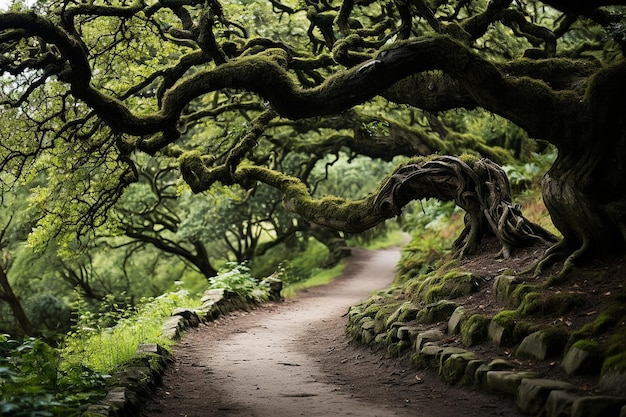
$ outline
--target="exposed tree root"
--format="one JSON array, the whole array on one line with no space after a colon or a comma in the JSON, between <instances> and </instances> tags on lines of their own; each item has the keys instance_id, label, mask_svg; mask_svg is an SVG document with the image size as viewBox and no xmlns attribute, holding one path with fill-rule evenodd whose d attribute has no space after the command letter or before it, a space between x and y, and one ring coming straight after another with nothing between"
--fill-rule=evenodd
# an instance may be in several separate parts
<instances>
[{"instance_id":1,"label":"exposed tree root","mask_svg":"<svg viewBox=\"0 0 626 417\"><path fill-rule=\"evenodd\" d=\"M444 201L453 201L466 211L465 228L454 243L458 256L463 257L475 253L483 236L488 233L497 236L503 246L499 254L507 259L514 248L549 242L555 242L559 239L548 231L524 217L520 206L511 202L509 182L504 171L498 165L487 159L467 162L455 157L444 156L422 163L406 165L396 171L381 189L374 205L388 218L388 213L400 214L402 208L408 201L425 198L434 198Z\"/></svg>"},{"instance_id":2,"label":"exposed tree root","mask_svg":"<svg viewBox=\"0 0 626 417\"><path fill-rule=\"evenodd\" d=\"M540 259L528 268L520 273L523 274L532 274L533 278L537 278L549 267L563 260L563 266L559 272L554 278L558 280L570 272L576 265L576 261L586 254L590 248L590 239L584 238L581 246L577 249L573 250L572 242L565 238L548 248L541 259Z\"/></svg>"}]
</instances>

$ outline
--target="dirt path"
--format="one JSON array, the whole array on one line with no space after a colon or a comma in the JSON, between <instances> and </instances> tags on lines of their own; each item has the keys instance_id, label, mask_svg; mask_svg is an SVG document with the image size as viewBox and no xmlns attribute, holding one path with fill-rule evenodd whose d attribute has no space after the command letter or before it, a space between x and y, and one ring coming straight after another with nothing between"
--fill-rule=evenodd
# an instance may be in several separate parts
<instances>
[{"instance_id":1,"label":"dirt path","mask_svg":"<svg viewBox=\"0 0 626 417\"><path fill-rule=\"evenodd\" d=\"M389 359L385 355L350 344L344 332L346 323L345 314L349 306L367 297L371 292L388 286L393 278L393 270L399 258L399 250L372 251L354 250L342 277L330 285L309 290L296 300L266 306L252 311L233 314L189 332L175 349L176 363L168 370L163 383L141 413L142 417L172 417L239 416L252 417L297 416L410 416L439 417L456 415L476 417L481 416L518 416L511 401L442 384L432 372L417 373L406 361Z\"/></svg>"}]
</instances>

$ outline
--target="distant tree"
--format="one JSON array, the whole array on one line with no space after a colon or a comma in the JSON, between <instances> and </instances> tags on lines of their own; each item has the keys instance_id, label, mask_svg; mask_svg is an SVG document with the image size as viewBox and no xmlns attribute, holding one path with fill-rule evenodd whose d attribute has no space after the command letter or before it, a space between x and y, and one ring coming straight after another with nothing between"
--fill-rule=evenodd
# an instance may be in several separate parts
<instances>
[{"instance_id":1,"label":"distant tree","mask_svg":"<svg viewBox=\"0 0 626 417\"><path fill-rule=\"evenodd\" d=\"M7 272L9 270L11 261L10 249L11 243L7 236L13 218L10 217L0 232L0 252L3 256L0 260L0 300L6 303L9 307L13 315L25 335L37 335L36 329L27 315L20 299L14 292L8 277Z\"/></svg>"}]
</instances>

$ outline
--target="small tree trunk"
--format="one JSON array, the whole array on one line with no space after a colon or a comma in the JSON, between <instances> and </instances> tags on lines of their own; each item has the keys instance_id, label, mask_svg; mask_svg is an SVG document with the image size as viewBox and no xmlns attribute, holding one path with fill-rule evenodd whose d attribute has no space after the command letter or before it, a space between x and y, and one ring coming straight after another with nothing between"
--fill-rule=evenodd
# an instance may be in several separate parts
<instances>
[{"instance_id":1,"label":"small tree trunk","mask_svg":"<svg viewBox=\"0 0 626 417\"><path fill-rule=\"evenodd\" d=\"M32 336L37 335L34 327L28 318L24 311L20 301L13 291L8 280L8 278L4 269L0 267L0 287L2 291L0 293L0 299L7 302L14 316L21 328L24 334Z\"/></svg>"},{"instance_id":2,"label":"small tree trunk","mask_svg":"<svg viewBox=\"0 0 626 417\"><path fill-rule=\"evenodd\" d=\"M329 255L325 263L325 267L331 267L336 265L343 259L351 255L351 251L344 237L337 231L312 223L310 227L311 235L321 243L327 247L329 251Z\"/></svg>"}]
</instances>

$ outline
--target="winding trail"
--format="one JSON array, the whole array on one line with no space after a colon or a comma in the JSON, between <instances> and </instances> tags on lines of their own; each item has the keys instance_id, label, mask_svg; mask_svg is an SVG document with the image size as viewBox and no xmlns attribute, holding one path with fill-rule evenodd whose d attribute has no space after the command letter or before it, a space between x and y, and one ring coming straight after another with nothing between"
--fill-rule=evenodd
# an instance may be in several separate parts
<instances>
[{"instance_id":1,"label":"winding trail","mask_svg":"<svg viewBox=\"0 0 626 417\"><path fill-rule=\"evenodd\" d=\"M331 284L309 290L296 299L266 306L251 311L232 314L188 332L175 349L176 362L166 373L163 383L141 413L142 417L185 417L226 416L230 417L321 416L420 416L425 417L458 415L481 416L493 415L506 416L517 415L511 406L494 406L495 397L443 385L433 375L421 377L405 363L350 344L345 334L345 314L349 306L367 298L373 291L387 287L393 279L394 268L400 257L398 249L390 249L373 252L357 249L348 261L343 276Z\"/></svg>"}]
</instances>

